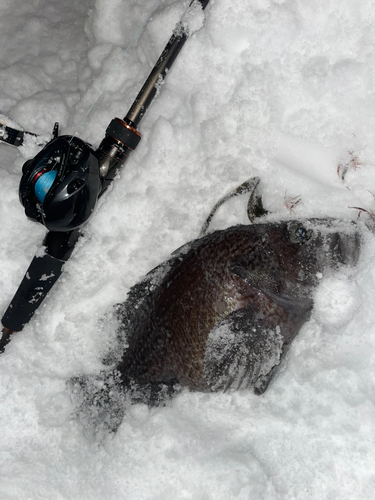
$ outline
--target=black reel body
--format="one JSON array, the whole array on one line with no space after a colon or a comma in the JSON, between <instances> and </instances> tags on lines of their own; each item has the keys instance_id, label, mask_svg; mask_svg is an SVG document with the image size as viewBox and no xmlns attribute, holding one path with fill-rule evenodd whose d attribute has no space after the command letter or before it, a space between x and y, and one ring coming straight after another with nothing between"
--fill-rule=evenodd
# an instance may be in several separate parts
<instances>
[{"instance_id":1,"label":"black reel body","mask_svg":"<svg viewBox=\"0 0 375 500\"><path fill-rule=\"evenodd\" d=\"M70 231L81 227L91 216L95 208L102 186L100 178L98 160L90 146L79 138L68 136L61 136L50 141L33 159L26 161L22 169L23 174L20 182L19 193L21 203L25 209L26 217L41 223L51 231Z\"/></svg>"}]
</instances>

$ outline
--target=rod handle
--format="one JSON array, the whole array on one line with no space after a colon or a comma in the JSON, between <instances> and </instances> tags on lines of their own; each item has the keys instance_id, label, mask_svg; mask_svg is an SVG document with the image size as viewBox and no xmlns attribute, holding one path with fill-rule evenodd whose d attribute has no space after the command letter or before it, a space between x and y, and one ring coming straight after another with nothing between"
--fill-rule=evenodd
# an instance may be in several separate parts
<instances>
[{"instance_id":1,"label":"rod handle","mask_svg":"<svg viewBox=\"0 0 375 500\"><path fill-rule=\"evenodd\" d=\"M21 331L24 325L27 324L61 274L64 261L51 256L46 253L42 256L35 256L32 261L18 289L6 311L2 319L2 324L5 329L11 332L16 332Z\"/></svg>"}]
</instances>

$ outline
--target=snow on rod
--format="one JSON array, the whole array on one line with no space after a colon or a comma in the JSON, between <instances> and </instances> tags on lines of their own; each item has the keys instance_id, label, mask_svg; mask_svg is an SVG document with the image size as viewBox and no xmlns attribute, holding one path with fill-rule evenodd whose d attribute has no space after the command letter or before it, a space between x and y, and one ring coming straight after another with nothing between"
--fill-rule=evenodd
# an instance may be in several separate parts
<instances>
[{"instance_id":1,"label":"snow on rod","mask_svg":"<svg viewBox=\"0 0 375 500\"><path fill-rule=\"evenodd\" d=\"M81 233L81 228L89 219L93 213L99 198L106 190L142 138L137 128L148 108L158 92L172 65L190 34L189 23L184 21L186 14L177 25L170 39L124 119L114 118L106 129L105 136L96 152L85 142L74 136L58 136L58 127L55 123L52 140L32 159L25 162L22 169L22 176L19 189L20 200L25 209L27 217L44 225L49 230L43 242L44 253L34 257L22 281L2 319L2 336L0 340L0 352L4 351L5 346L9 341L12 333L20 331L28 322L62 273L63 264L69 259ZM2 141L17 146L21 145L25 134L29 134L1 125ZM198 5L204 11L210 0L193 0L189 5L187 13Z\"/></svg>"}]
</instances>

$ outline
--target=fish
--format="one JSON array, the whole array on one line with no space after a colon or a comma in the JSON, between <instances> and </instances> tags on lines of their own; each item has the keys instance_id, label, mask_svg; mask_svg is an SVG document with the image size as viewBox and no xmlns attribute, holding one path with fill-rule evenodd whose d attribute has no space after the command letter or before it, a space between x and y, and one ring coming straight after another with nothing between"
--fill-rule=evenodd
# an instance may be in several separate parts
<instances>
[{"instance_id":1,"label":"fish","mask_svg":"<svg viewBox=\"0 0 375 500\"><path fill-rule=\"evenodd\" d=\"M260 178L253 178L231 192L217 203L206 221L198 238L184 245L172 253L170 258L155 268L130 289L126 300L114 307L117 329L117 342L103 361L109 368L97 376L74 376L70 383L81 418L91 428L100 428L115 432L122 420L127 403L145 403L152 407L163 403L184 389L209 393L233 390L252 390L257 396L264 393L277 373L294 339L311 316L314 293L322 278L345 268L355 266L359 259L362 241L362 227L357 222L331 218L290 219L278 221L263 221L266 215L258 189ZM217 208L229 198L250 191L248 214L252 225L238 225L207 233L210 222Z\"/></svg>"},{"instance_id":2,"label":"fish","mask_svg":"<svg viewBox=\"0 0 375 500\"><path fill-rule=\"evenodd\" d=\"M120 331L127 344L116 370L124 386L179 385L194 391L212 392L251 387L257 395L264 393L293 341L303 325L310 317L313 306L313 293L322 276L356 264L360 255L361 237L357 224L335 219L307 219L234 226L223 230L218 230L185 245L168 260L155 268L130 290L127 300L116 308Z\"/></svg>"}]
</instances>

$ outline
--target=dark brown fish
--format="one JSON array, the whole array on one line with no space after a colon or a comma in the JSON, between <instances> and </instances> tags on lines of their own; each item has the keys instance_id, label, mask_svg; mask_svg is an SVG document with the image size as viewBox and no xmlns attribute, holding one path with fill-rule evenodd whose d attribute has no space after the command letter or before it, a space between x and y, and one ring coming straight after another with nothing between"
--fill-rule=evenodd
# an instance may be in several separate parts
<instances>
[{"instance_id":1,"label":"dark brown fish","mask_svg":"<svg viewBox=\"0 0 375 500\"><path fill-rule=\"evenodd\" d=\"M214 391L253 386L255 393L264 392L281 360L300 328L309 318L313 304L312 294L321 276L345 265L353 266L357 261L360 247L360 238L356 225L338 220L312 220L235 226L209 234L182 247L172 258L149 273L144 280L132 288L126 302L118 307L118 316L128 345L121 360L117 365L123 384L141 386L178 383L192 390L203 391Z\"/></svg>"},{"instance_id":2,"label":"dark brown fish","mask_svg":"<svg viewBox=\"0 0 375 500\"><path fill-rule=\"evenodd\" d=\"M113 367L97 376L82 376L73 378L70 382L78 418L83 425L84 432L95 439L117 429L121 422L127 405L125 401L158 404L175 393L178 388L184 387L198 391L214 391L252 387L257 395L264 392L293 340L304 323L309 319L313 304L313 292L321 277L344 266L353 266L358 261L360 246L358 225L333 219L327 220L310 220L235 226L224 230L214 232L189 243L174 253L172 258L156 268L130 290L127 301L117 306L119 343L106 361Z\"/></svg>"}]
</instances>

